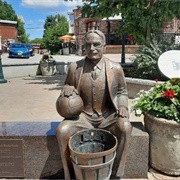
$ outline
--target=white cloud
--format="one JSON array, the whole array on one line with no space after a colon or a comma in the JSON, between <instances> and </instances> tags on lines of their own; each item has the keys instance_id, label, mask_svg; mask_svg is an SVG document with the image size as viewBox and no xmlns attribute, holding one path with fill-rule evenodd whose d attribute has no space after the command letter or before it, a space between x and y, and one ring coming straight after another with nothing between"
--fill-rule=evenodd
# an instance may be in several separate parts
<instances>
[{"instance_id":1,"label":"white cloud","mask_svg":"<svg viewBox=\"0 0 180 180\"><path fill-rule=\"evenodd\" d=\"M71 6L75 7L79 5L80 5L84 4L82 2L82 0L77 0L69 1L59 0L62 1L61 3L66 6Z\"/></svg>"},{"instance_id":2,"label":"white cloud","mask_svg":"<svg viewBox=\"0 0 180 180\"><path fill-rule=\"evenodd\" d=\"M28 21L24 23L27 25L31 25L35 22L32 20L28 20Z\"/></svg>"},{"instance_id":3,"label":"white cloud","mask_svg":"<svg viewBox=\"0 0 180 180\"><path fill-rule=\"evenodd\" d=\"M36 9L40 9L44 8L49 9L56 8L62 6L66 6L77 7L75 6L80 5L82 4L82 0L65 1L63 1L65 0L22 0L22 1L21 5L27 7L28 7Z\"/></svg>"},{"instance_id":4,"label":"white cloud","mask_svg":"<svg viewBox=\"0 0 180 180\"><path fill-rule=\"evenodd\" d=\"M44 24L45 20L43 19L38 19L38 22Z\"/></svg>"},{"instance_id":5,"label":"white cloud","mask_svg":"<svg viewBox=\"0 0 180 180\"><path fill-rule=\"evenodd\" d=\"M60 2L60 0L22 0L22 1L21 5L24 6L33 8L42 7L48 7L50 8L58 6Z\"/></svg>"}]
</instances>

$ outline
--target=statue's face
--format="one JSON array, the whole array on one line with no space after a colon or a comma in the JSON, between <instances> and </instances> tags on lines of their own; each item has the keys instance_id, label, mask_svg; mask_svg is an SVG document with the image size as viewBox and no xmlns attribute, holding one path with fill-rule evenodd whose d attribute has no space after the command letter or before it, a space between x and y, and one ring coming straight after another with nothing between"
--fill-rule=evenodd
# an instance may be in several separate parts
<instances>
[{"instance_id":1,"label":"statue's face","mask_svg":"<svg viewBox=\"0 0 180 180\"><path fill-rule=\"evenodd\" d=\"M92 63L96 63L101 59L103 55L104 47L105 46L104 43L103 39L97 34L95 33L91 33L86 36L85 44L86 52L87 56Z\"/></svg>"}]
</instances>

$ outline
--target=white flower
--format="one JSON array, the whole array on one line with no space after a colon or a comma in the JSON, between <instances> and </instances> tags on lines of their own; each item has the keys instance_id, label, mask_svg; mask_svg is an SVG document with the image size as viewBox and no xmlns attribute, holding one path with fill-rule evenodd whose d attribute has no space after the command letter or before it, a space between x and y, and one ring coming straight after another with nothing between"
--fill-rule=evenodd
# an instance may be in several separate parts
<instances>
[{"instance_id":1,"label":"white flower","mask_svg":"<svg viewBox=\"0 0 180 180\"><path fill-rule=\"evenodd\" d=\"M141 115L142 113L143 112L139 109L135 111L137 112L136 113L137 115Z\"/></svg>"}]
</instances>

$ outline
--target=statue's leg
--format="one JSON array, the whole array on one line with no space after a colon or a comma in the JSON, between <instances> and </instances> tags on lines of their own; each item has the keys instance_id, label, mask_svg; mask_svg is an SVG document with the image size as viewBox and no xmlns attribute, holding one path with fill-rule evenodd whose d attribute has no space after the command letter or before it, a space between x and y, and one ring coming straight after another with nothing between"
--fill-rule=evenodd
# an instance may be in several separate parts
<instances>
[{"instance_id":1,"label":"statue's leg","mask_svg":"<svg viewBox=\"0 0 180 180\"><path fill-rule=\"evenodd\" d=\"M129 120L125 118L119 118L119 120L115 123L108 127L108 130L117 137L118 142L117 151L116 157L114 162L112 172L112 176L121 177L123 176L125 167L126 160L128 148L129 143L131 134L132 128L131 124Z\"/></svg>"},{"instance_id":2,"label":"statue's leg","mask_svg":"<svg viewBox=\"0 0 180 180\"><path fill-rule=\"evenodd\" d=\"M64 172L65 180L70 180L74 173L73 167L71 162L69 150L68 146L68 142L69 138L73 135L79 130L82 129L75 126L74 125L74 121L65 120L61 122L56 131L56 135L58 142L61 158L63 166Z\"/></svg>"}]
</instances>

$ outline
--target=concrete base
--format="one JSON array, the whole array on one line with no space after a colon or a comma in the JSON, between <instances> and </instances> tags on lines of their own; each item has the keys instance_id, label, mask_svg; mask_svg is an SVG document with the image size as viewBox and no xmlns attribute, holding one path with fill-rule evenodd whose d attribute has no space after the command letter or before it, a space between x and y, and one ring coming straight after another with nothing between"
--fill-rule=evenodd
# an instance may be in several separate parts
<instances>
[{"instance_id":1,"label":"concrete base","mask_svg":"<svg viewBox=\"0 0 180 180\"><path fill-rule=\"evenodd\" d=\"M40 178L45 179L63 179L63 169L59 153L57 140L55 134L56 129L60 122L0 122L0 139L23 139L24 145L24 149L25 179L38 179ZM126 166L124 178L147 178L148 166L148 149L149 139L148 135L144 130L142 123L138 122L132 122L133 128L132 134Z\"/></svg>"},{"instance_id":2,"label":"concrete base","mask_svg":"<svg viewBox=\"0 0 180 180\"><path fill-rule=\"evenodd\" d=\"M30 63L18 64L7 64L3 65L4 74L7 79L17 77L26 77L31 76L42 75L39 65L39 63L34 63L28 62ZM55 69L55 74L66 74L67 72L67 68L70 63L68 61L67 63L63 62L56 62Z\"/></svg>"},{"instance_id":3,"label":"concrete base","mask_svg":"<svg viewBox=\"0 0 180 180\"><path fill-rule=\"evenodd\" d=\"M142 90L148 91L149 90L157 84L164 83L160 81L156 82L152 80L141 79L135 78L127 78L126 76L126 80L128 92L128 97L130 98L134 98L138 97L138 93Z\"/></svg>"},{"instance_id":4,"label":"concrete base","mask_svg":"<svg viewBox=\"0 0 180 180\"><path fill-rule=\"evenodd\" d=\"M122 45L106 45L106 52L104 53L121 53L122 51ZM127 53L131 53L132 54L137 53L137 52L139 49L139 45L125 45L125 52Z\"/></svg>"},{"instance_id":5,"label":"concrete base","mask_svg":"<svg viewBox=\"0 0 180 180\"><path fill-rule=\"evenodd\" d=\"M128 152L127 160L126 164L125 171L123 178L147 178L147 174L149 166L148 167L149 161L149 136L147 132L146 132L142 123L140 122L132 122L133 130L132 129L131 139Z\"/></svg>"}]
</instances>

